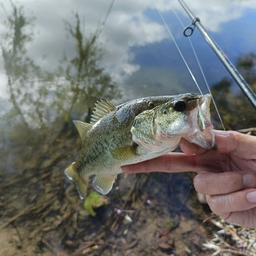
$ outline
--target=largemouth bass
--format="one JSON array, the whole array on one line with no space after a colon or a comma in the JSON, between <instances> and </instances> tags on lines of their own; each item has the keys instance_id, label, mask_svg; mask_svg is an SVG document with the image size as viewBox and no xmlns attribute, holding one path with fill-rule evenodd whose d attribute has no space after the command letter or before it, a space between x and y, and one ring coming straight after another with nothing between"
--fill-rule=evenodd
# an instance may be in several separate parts
<instances>
[{"instance_id":1,"label":"largemouth bass","mask_svg":"<svg viewBox=\"0 0 256 256\"><path fill-rule=\"evenodd\" d=\"M150 97L133 100L118 106L115 106L110 102L106 100L101 100L97 102L92 116L90 124L80 121L73 121L82 139L82 147L77 160L65 169L65 173L69 179L75 181L81 200L86 196L88 180L91 175L95 175L92 184L95 190L103 194L107 194L111 189L118 173L122 173L121 166L140 162L157 157L161 155L174 150L180 144L181 137L204 148L211 149L215 144L213 132L213 127L210 120L210 104L211 98L209 94L203 95L198 95L189 93L173 96L166 96Z\"/></svg>"}]
</instances>

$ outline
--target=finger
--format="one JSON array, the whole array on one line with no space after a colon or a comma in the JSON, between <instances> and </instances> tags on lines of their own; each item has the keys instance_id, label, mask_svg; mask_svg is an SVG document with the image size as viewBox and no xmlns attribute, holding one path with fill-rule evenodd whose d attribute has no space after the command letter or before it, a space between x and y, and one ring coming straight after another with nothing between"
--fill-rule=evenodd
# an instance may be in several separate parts
<instances>
[{"instance_id":1,"label":"finger","mask_svg":"<svg viewBox=\"0 0 256 256\"><path fill-rule=\"evenodd\" d=\"M184 153L189 155L190 154L201 154L207 151L205 150L207 149L202 148L197 145L193 143L191 143L186 140L182 138L180 143L180 147L181 149Z\"/></svg>"},{"instance_id":2,"label":"finger","mask_svg":"<svg viewBox=\"0 0 256 256\"><path fill-rule=\"evenodd\" d=\"M199 167L197 165L196 156L192 155L186 155L182 153L168 153L157 158L142 162L135 164L124 166L122 166L122 170L127 173L134 173L155 172L197 172Z\"/></svg>"},{"instance_id":3,"label":"finger","mask_svg":"<svg viewBox=\"0 0 256 256\"><path fill-rule=\"evenodd\" d=\"M233 212L245 211L253 208L256 207L256 190L254 189L245 189L247 190L243 190L228 194L220 195L209 196L209 194L206 198L208 203L212 211L217 214L226 217L224 218L228 218L229 214Z\"/></svg>"},{"instance_id":4,"label":"finger","mask_svg":"<svg viewBox=\"0 0 256 256\"><path fill-rule=\"evenodd\" d=\"M219 152L224 153L231 153L235 156L239 156L240 158L249 159L256 159L256 136L247 135L243 134L233 131L224 131L214 130L216 145Z\"/></svg>"},{"instance_id":5,"label":"finger","mask_svg":"<svg viewBox=\"0 0 256 256\"><path fill-rule=\"evenodd\" d=\"M220 172L224 168L226 169L225 159L221 156L218 151L214 150L210 150L200 155L188 155L181 153L176 153L172 152L150 160L145 161L135 164L124 166L121 167L123 172L130 173L157 172L170 172L174 173L183 172Z\"/></svg>"},{"instance_id":6,"label":"finger","mask_svg":"<svg viewBox=\"0 0 256 256\"><path fill-rule=\"evenodd\" d=\"M217 195L228 194L246 188L251 188L256 187L256 177L254 174L248 173L234 172L214 173L208 172L206 173L199 173L194 179L194 186L197 191L203 194L212 195Z\"/></svg>"},{"instance_id":7,"label":"finger","mask_svg":"<svg viewBox=\"0 0 256 256\"><path fill-rule=\"evenodd\" d=\"M240 211L224 214L226 215L224 215L220 217L229 222L238 224L244 227L252 228L256 228L256 223L255 219L256 207L255 209L254 207L249 210L245 211Z\"/></svg>"}]
</instances>

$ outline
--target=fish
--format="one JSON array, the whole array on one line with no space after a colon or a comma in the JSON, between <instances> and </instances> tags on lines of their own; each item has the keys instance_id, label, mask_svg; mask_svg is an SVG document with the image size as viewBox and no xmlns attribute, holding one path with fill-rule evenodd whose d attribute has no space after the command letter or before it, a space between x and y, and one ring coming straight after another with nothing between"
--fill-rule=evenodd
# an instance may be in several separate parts
<instances>
[{"instance_id":1,"label":"fish","mask_svg":"<svg viewBox=\"0 0 256 256\"><path fill-rule=\"evenodd\" d=\"M83 199L86 197L88 184L90 177L94 175L92 183L95 190L104 195L108 194L112 188L118 173L122 173L121 166L133 164L155 158L176 149L179 145L181 139L183 138L204 148L209 149L213 148L215 144L213 132L213 127L210 117L210 108L211 94L199 95L192 93L185 93L185 94L166 96L156 96L148 97L132 100L117 106L107 100L102 99L97 102L91 117L90 123L83 122L78 120L73 121L77 129L82 141L82 146L76 161L67 167L64 172L67 178L75 182L80 198Z\"/></svg>"}]
</instances>

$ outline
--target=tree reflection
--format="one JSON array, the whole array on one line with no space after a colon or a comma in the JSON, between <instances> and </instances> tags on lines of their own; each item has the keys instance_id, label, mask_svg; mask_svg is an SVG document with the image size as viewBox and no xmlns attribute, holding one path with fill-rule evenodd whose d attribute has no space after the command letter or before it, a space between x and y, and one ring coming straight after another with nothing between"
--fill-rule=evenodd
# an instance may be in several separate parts
<instances>
[{"instance_id":1,"label":"tree reflection","mask_svg":"<svg viewBox=\"0 0 256 256\"><path fill-rule=\"evenodd\" d=\"M212 93L216 102L219 111L221 115L224 120L224 124L226 129L231 129L235 130L244 128L255 127L256 120L255 111L254 107L250 103L243 93L239 89L239 93L234 93L234 88L232 88L232 80L225 78L218 83L212 86ZM255 61L256 57L254 53L249 53L239 57L236 63L237 68L246 81L250 86L255 93L256 89L256 72ZM218 119L216 114L213 116ZM223 128L222 126L218 128Z\"/></svg>"},{"instance_id":2,"label":"tree reflection","mask_svg":"<svg viewBox=\"0 0 256 256\"><path fill-rule=\"evenodd\" d=\"M11 13L4 22L6 30L2 35L1 43L1 47L5 70L8 82L7 87L13 107L11 111L7 114L5 119L9 126L8 137L14 148L21 152L16 154L21 158L20 165L26 158L25 163L31 156L31 148L35 156L38 149L42 154L46 154L46 149L42 150L45 146L53 143L63 130L63 127L70 122L70 116L81 119L82 114L90 110L94 105L96 100L103 98L110 100L121 96L119 89L116 84L112 82L111 78L100 65L100 61L102 56L102 51L97 44L98 30L90 37L86 38L81 31L79 15L75 14L75 25L65 22L65 29L71 37L76 43L76 47L75 56L69 60L66 53L54 71L47 71L42 69L29 55L29 46L35 37L34 30L34 25L35 17L28 15L22 6L17 6L10 1L12 9ZM40 153L37 157L42 160Z\"/></svg>"},{"instance_id":3,"label":"tree reflection","mask_svg":"<svg viewBox=\"0 0 256 256\"><path fill-rule=\"evenodd\" d=\"M13 10L12 14L5 20L4 25L8 30L2 36L1 44L2 54L4 61L4 65L6 73L8 80L8 87L11 101L13 105L16 115L18 115L23 125L24 125L28 128L29 126L26 120L24 110L22 110L22 105L28 104L31 99L31 92L28 91L28 75L32 72L34 72L37 67L34 64L30 59L26 57L26 51L25 44L30 42L32 39L32 32L25 32L24 28L33 22L33 18L29 18L25 17L24 11L22 7L17 7L11 2ZM31 83L30 85L33 89L34 85L35 84Z\"/></svg>"},{"instance_id":4,"label":"tree reflection","mask_svg":"<svg viewBox=\"0 0 256 256\"><path fill-rule=\"evenodd\" d=\"M99 98L111 99L120 97L121 96L116 84L111 81L111 77L98 64L101 58L102 50L97 46L98 30L89 38L85 38L81 31L80 19L77 13L75 16L77 24L74 26L66 21L66 29L68 32L76 42L76 56L68 60L65 54L64 57L59 68L60 74L65 79L67 88L69 89L70 96L64 100L69 102L69 109L68 113L71 113L75 106L79 108L79 107L91 109ZM60 95L61 91L57 93L60 99L63 99L63 95Z\"/></svg>"}]
</instances>

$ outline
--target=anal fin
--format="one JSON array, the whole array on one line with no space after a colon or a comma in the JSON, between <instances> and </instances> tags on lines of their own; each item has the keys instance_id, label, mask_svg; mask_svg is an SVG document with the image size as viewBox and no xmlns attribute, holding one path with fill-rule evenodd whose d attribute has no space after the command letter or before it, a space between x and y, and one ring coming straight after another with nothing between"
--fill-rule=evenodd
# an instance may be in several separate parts
<instances>
[{"instance_id":1,"label":"anal fin","mask_svg":"<svg viewBox=\"0 0 256 256\"><path fill-rule=\"evenodd\" d=\"M99 174L94 177L92 184L95 190L96 190L100 193L104 195L108 193L112 189L114 181L115 181L117 175L115 174L106 174L108 175L103 174Z\"/></svg>"},{"instance_id":2,"label":"anal fin","mask_svg":"<svg viewBox=\"0 0 256 256\"><path fill-rule=\"evenodd\" d=\"M80 199L84 199L86 197L87 193L87 187L88 181L86 181L80 178L80 177L77 173L75 169L75 163L73 163L67 167L64 172L67 177L75 183L80 197Z\"/></svg>"}]
</instances>

